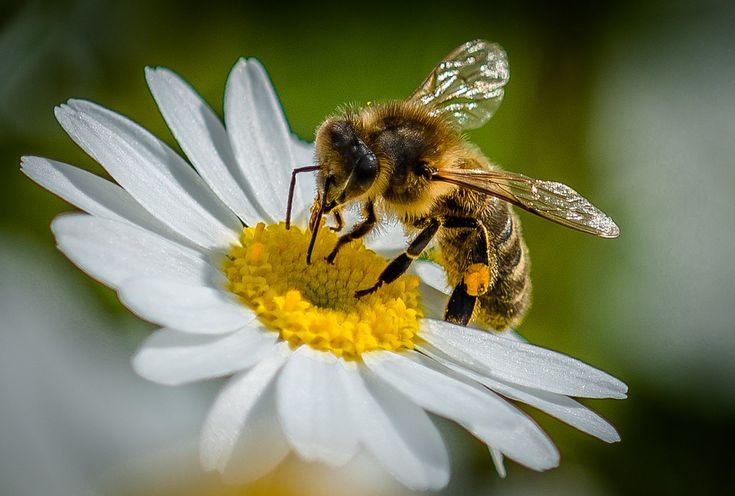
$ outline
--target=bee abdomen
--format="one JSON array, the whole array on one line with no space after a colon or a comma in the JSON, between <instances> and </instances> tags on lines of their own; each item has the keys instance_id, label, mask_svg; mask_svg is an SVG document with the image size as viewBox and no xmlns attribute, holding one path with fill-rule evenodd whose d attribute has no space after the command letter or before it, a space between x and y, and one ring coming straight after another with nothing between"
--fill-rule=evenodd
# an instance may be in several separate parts
<instances>
[{"instance_id":1,"label":"bee abdomen","mask_svg":"<svg viewBox=\"0 0 735 496\"><path fill-rule=\"evenodd\" d=\"M500 330L520 324L530 304L531 286L529 275L529 259L527 249L520 232L520 224L518 218L508 209L507 220L501 229L497 229L492 235L490 250L494 252L490 258L496 263L497 277L489 291L480 297L474 316L477 324Z\"/></svg>"}]
</instances>

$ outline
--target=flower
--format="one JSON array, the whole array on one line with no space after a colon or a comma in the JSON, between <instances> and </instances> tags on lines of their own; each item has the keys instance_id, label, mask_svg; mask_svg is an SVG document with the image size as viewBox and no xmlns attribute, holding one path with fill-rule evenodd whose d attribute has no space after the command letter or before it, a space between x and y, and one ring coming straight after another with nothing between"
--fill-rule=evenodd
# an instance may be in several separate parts
<instances>
[{"instance_id":1,"label":"flower","mask_svg":"<svg viewBox=\"0 0 735 496\"><path fill-rule=\"evenodd\" d=\"M441 310L446 295L409 274L362 300L353 297L356 286L375 279L386 260L355 242L345 247L333 267L322 260L335 241L334 235L319 236L312 266L305 263L306 234L297 227L288 230L280 223L291 169L312 161L313 148L292 136L264 69L256 60L242 60L235 65L228 79L225 97L225 127L191 87L167 69L147 69L147 81L167 124L194 168L167 145L123 116L87 101L72 100L56 109L57 118L69 135L110 173L119 186L72 166L37 157L23 157L22 170L35 181L88 213L63 214L51 223L60 250L88 274L117 291L122 303L139 316L163 327L144 342L134 359L135 371L153 381L171 385L231 375L206 418L200 442L203 468L219 470L232 480L250 480L270 471L293 449L304 459L342 466L363 449L405 486L416 489L439 489L449 481L449 460L443 441L427 412L454 420L489 446L501 476L503 455L537 471L557 466L560 457L553 443L531 418L500 396L534 406L609 443L619 439L614 427L569 396L624 398L627 387L615 378L570 357L526 343L513 333L497 333L456 326L434 318ZM296 189L297 224L304 224L315 183L307 178ZM417 261L417 271L430 283L441 288L441 275L429 261ZM386 242L373 248L396 249Z\"/></svg>"}]
</instances>

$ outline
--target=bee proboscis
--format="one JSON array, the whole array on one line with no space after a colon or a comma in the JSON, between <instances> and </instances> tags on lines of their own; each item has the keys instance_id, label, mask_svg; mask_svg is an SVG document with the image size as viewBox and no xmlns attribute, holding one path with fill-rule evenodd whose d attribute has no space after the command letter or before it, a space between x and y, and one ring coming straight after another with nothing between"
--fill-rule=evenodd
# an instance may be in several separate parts
<instances>
[{"instance_id":1,"label":"bee proboscis","mask_svg":"<svg viewBox=\"0 0 735 496\"><path fill-rule=\"evenodd\" d=\"M519 219L512 209L513 205L568 227L604 238L618 237L619 229L611 219L570 187L558 182L539 180L499 169L460 134L464 130L480 127L491 118L502 100L509 73L506 54L499 45L475 39L455 49L437 65L411 97L403 101L375 103L362 107L347 106L325 120L317 130L315 146L316 165L294 170L286 224L290 218L290 200L297 172L317 171L317 194L310 223L312 242L307 254L309 262L322 216L332 214L340 231L343 226L341 211L345 206L358 204L363 212L363 219L341 237L326 260L332 264L342 246L367 234L386 216L398 219L413 237L406 250L387 265L374 285L356 292L356 297L362 297L397 279L435 239L439 248L437 260L446 271L449 284L454 287L445 311L445 320L466 326L472 318L480 326L502 329L519 324L528 308L531 290L527 249L521 235Z\"/></svg>"}]
</instances>

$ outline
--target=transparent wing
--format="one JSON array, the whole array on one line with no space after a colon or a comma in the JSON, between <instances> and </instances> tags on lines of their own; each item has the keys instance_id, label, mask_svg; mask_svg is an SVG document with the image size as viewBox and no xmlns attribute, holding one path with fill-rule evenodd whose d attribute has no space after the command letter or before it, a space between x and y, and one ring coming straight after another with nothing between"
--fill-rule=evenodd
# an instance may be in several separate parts
<instances>
[{"instance_id":1,"label":"transparent wing","mask_svg":"<svg viewBox=\"0 0 735 496\"><path fill-rule=\"evenodd\" d=\"M613 220L570 187L561 183L534 179L518 174L502 171L450 169L441 169L433 177L434 179L455 184L500 198L540 216L573 229L605 238L616 238L619 234L619 229Z\"/></svg>"},{"instance_id":2,"label":"transparent wing","mask_svg":"<svg viewBox=\"0 0 735 496\"><path fill-rule=\"evenodd\" d=\"M410 99L431 107L431 115L441 115L461 129L473 129L481 126L489 120L498 108L504 95L503 88L509 80L509 70L506 53L499 45L483 40L475 40L466 43L455 49L437 65Z\"/></svg>"}]
</instances>

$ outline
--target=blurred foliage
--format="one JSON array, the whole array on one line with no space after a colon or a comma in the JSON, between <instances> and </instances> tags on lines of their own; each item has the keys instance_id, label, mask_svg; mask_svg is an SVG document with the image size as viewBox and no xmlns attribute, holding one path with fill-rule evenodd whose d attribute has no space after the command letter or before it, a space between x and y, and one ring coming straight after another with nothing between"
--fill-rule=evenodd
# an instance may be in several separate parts
<instances>
[{"instance_id":1,"label":"blurred foliage","mask_svg":"<svg viewBox=\"0 0 735 496\"><path fill-rule=\"evenodd\" d=\"M697 379L715 377L717 371L698 377L707 360L691 365L693 379L687 388L675 391L631 370L624 350L615 350L615 324L589 328L592 313L618 318L643 332L657 319L641 320L646 310L618 305L606 288L607 275L635 271L639 244L625 233L644 231L640 215L628 215L629 193L610 185L616 176L615 156L607 156L610 168L591 162L590 142L604 138L593 136L598 116L595 105L611 55L622 40L643 38L654 29L673 40L689 25L733 18L728 2L596 2L560 3L455 1L451 2L280 4L261 2L112 2L81 0L64 2L4 2L0 8L0 192L0 230L12 236L21 234L47 246L54 243L47 226L55 214L71 208L18 173L19 156L26 154L40 155L79 165L105 176L105 172L70 141L53 119L53 107L71 97L90 99L126 114L178 149L157 110L143 79L144 66L167 66L185 77L220 114L226 74L239 56L256 56L267 67L294 132L308 140L323 117L346 101L363 102L406 97L445 53L466 40L482 37L501 43L510 55L511 77L503 105L489 124L470 135L492 160L511 170L568 183L620 221L623 236L614 242L594 239L523 214L524 230L533 261L535 305L520 331L533 342L572 354L622 378L631 386L630 399L623 402L593 402L620 430L624 442L610 447L543 416L534 415L558 443L564 459L558 475L535 474L509 462L509 479L500 482L493 473L487 453L468 436L443 423L451 435L456 474L447 493L476 494L482 487L513 493L514 486L541 489L545 481L575 490L574 479L584 472L588 486L603 494L697 494L730 479L732 456L724 440L735 438L733 403L719 398L717 383ZM125 314L113 293L85 277L109 313ZM640 288L626 287L633 303ZM664 42L653 50L667 50Z\"/></svg>"}]
</instances>

